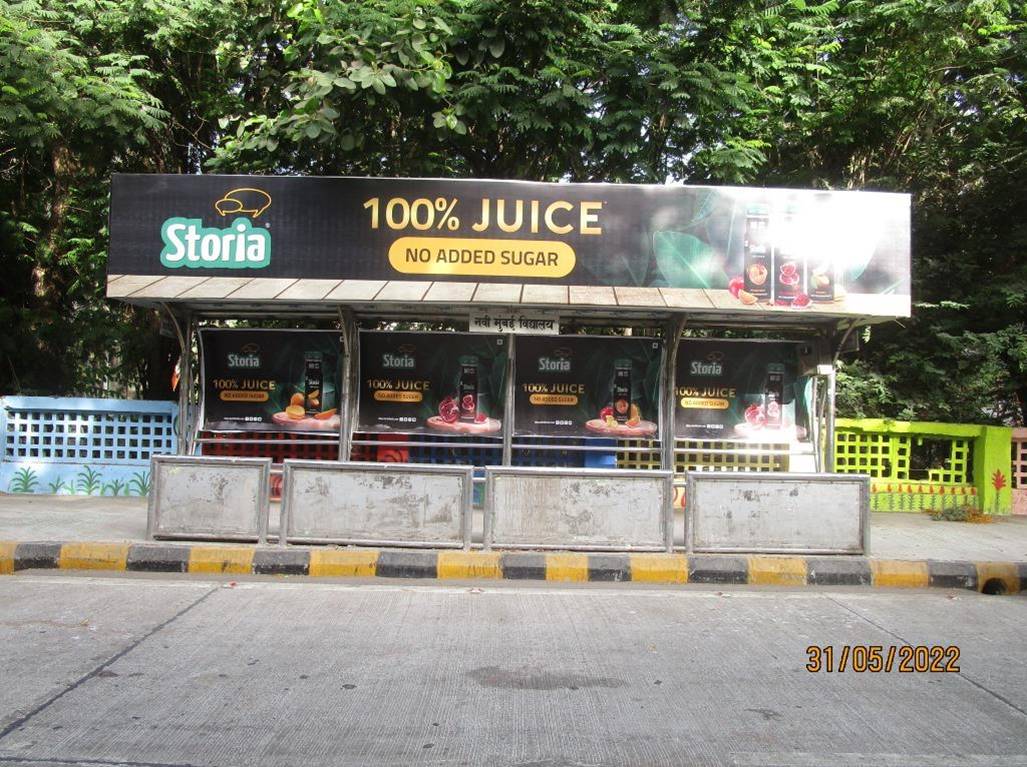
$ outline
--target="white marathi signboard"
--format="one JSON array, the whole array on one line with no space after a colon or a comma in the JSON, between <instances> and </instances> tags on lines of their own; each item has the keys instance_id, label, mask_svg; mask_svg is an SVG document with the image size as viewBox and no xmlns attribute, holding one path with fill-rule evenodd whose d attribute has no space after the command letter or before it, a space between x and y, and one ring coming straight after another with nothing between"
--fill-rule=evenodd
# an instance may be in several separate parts
<instances>
[{"instance_id":1,"label":"white marathi signboard","mask_svg":"<svg viewBox=\"0 0 1027 767\"><path fill-rule=\"evenodd\" d=\"M559 331L559 317L554 315L536 314L527 314L516 312L489 311L471 313L469 321L469 328L470 332L495 333L510 333L528 335L557 335Z\"/></svg>"}]
</instances>

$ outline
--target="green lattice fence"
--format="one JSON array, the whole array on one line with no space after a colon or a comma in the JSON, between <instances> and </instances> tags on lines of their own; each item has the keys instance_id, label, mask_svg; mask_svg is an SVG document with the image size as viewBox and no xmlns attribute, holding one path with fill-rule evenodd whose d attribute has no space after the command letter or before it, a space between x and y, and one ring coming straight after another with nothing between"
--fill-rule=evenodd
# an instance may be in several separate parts
<instances>
[{"instance_id":1,"label":"green lattice fence","mask_svg":"<svg viewBox=\"0 0 1027 767\"><path fill-rule=\"evenodd\" d=\"M992 513L1009 513L1009 471L1008 452L1009 428L956 424L899 422L867 419L839 419L835 437L835 470L841 473L861 473L871 476L871 508L876 511L924 511L969 507Z\"/></svg>"}]
</instances>

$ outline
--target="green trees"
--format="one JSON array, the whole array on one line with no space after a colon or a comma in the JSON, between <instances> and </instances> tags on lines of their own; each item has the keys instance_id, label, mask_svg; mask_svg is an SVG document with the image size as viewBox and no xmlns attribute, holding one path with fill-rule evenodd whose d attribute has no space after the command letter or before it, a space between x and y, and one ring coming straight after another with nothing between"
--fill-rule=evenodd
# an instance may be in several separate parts
<instances>
[{"instance_id":1,"label":"green trees","mask_svg":"<svg viewBox=\"0 0 1027 767\"><path fill-rule=\"evenodd\" d=\"M359 0L344 3L213 0L45 0L0 2L0 246L7 276L0 291L0 318L10 330L0 341L0 390L92 392L128 384L155 397L164 394L174 344L158 342L153 317L103 301L106 189L111 170L466 176L588 181L737 183L909 191L914 194L914 299L919 303L912 323L874 328L859 359L847 361L840 394L846 413L975 420L1010 418L1027 405L1023 192L1026 156L1024 114L1024 7L997 0L808 0L723 2L570 0Z\"/></svg>"}]
</instances>

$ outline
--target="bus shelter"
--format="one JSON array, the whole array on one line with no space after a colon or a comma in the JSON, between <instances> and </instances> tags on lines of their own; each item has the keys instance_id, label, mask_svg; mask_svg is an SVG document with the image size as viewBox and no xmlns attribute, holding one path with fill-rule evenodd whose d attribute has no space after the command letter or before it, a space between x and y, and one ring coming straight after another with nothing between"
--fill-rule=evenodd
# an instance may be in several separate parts
<instances>
[{"instance_id":1,"label":"bus shelter","mask_svg":"<svg viewBox=\"0 0 1027 767\"><path fill-rule=\"evenodd\" d=\"M249 479L257 509L219 532L216 519L152 530L167 537L263 537L260 505L273 493L283 495L283 541L466 546L480 534L484 546L670 549L673 505L689 507L687 546L707 550L834 551L824 499L838 492L838 505L859 505L860 546L865 546L866 488L833 473L834 371L838 355L861 326L910 316L909 196L896 194L725 187L539 183L477 180L141 175L116 175L112 184L108 297L161 311L183 348L179 442L183 462L154 474L157 503L176 481L210 494L229 467L245 475L252 459L270 479ZM735 510L754 518L780 514L787 505L787 536L766 527L741 532ZM485 506L483 529L472 530L472 506ZM361 520L340 534L332 522L349 514ZM415 531L402 528L416 506ZM194 472L217 465L213 479ZM224 503L208 513L225 516Z\"/></svg>"}]
</instances>

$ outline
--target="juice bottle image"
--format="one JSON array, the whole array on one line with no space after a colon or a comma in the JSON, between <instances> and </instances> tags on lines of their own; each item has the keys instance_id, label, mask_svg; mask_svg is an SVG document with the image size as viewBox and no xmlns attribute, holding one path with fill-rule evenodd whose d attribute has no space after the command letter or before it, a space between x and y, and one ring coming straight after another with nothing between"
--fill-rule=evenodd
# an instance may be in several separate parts
<instances>
[{"instance_id":1,"label":"juice bottle image","mask_svg":"<svg viewBox=\"0 0 1027 767\"><path fill-rule=\"evenodd\" d=\"M764 390L764 398L765 428L780 428L782 424L782 415L784 384L784 366L776 363L768 364Z\"/></svg>"},{"instance_id":2,"label":"juice bottle image","mask_svg":"<svg viewBox=\"0 0 1027 767\"><path fill-rule=\"evenodd\" d=\"M834 266L829 259L824 259L820 262L810 267L808 278L808 294L813 301L820 302L832 302L835 298L836 272Z\"/></svg>"},{"instance_id":3,"label":"juice bottle image","mask_svg":"<svg viewBox=\"0 0 1027 767\"><path fill-rule=\"evenodd\" d=\"M744 276L745 290L758 299L770 299L772 284L770 278L771 260L769 228L769 215L767 207L763 205L752 205L747 208L743 245L744 255Z\"/></svg>"},{"instance_id":4,"label":"juice bottle image","mask_svg":"<svg viewBox=\"0 0 1027 767\"><path fill-rule=\"evenodd\" d=\"M805 266L798 245L795 218L795 208L790 206L786 211L779 227L776 228L773 252L774 300L777 305L787 306L792 304L805 283Z\"/></svg>"},{"instance_id":5,"label":"juice bottle image","mask_svg":"<svg viewBox=\"0 0 1027 767\"><path fill-rule=\"evenodd\" d=\"M322 352L307 351L304 356L304 398L306 414L311 416L321 411L319 405L323 398L323 377L322 368L323 356Z\"/></svg>"},{"instance_id":6,"label":"juice bottle image","mask_svg":"<svg viewBox=\"0 0 1027 767\"><path fill-rule=\"evenodd\" d=\"M630 419L631 391L631 360L619 359L614 361L614 373L612 391L612 403L615 420L619 423L625 423Z\"/></svg>"},{"instance_id":7,"label":"juice bottle image","mask_svg":"<svg viewBox=\"0 0 1027 767\"><path fill-rule=\"evenodd\" d=\"M478 358L474 356L460 357L460 376L458 386L458 406L461 421L474 422L477 414L479 396L478 387Z\"/></svg>"}]
</instances>

